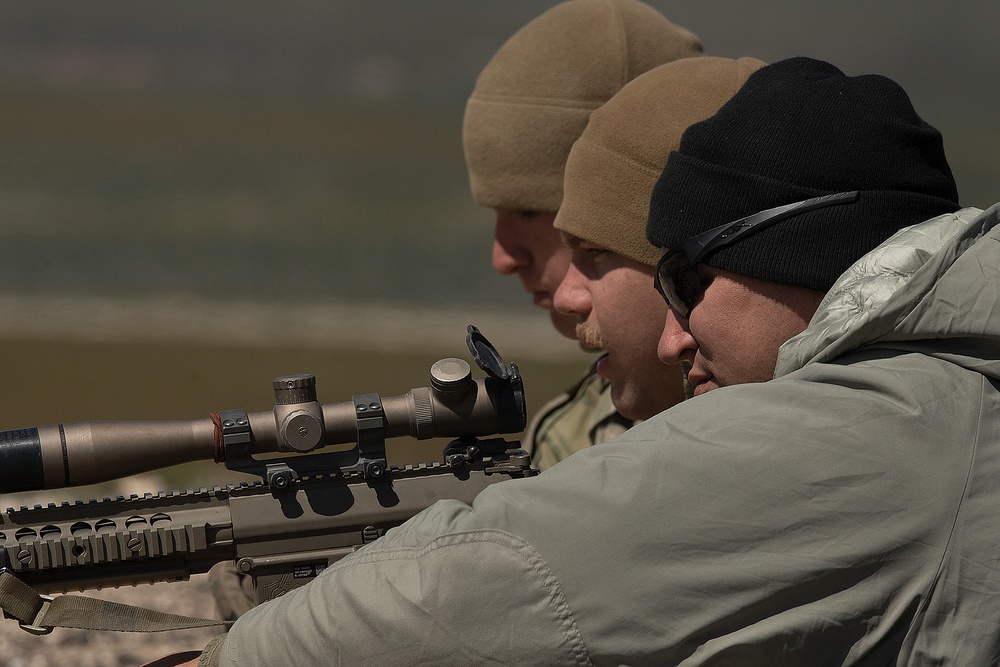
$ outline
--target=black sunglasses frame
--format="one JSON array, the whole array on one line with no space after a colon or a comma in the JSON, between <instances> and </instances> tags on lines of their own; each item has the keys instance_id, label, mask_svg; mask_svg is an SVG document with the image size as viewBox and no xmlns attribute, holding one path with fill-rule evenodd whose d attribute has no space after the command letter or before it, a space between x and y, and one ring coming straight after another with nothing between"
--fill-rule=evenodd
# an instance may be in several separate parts
<instances>
[{"instance_id":1,"label":"black sunglasses frame","mask_svg":"<svg viewBox=\"0 0 1000 667\"><path fill-rule=\"evenodd\" d=\"M654 275L654 286L671 308L683 317L687 318L703 293L702 282L695 268L709 253L737 242L757 231L806 212L825 207L856 202L860 196L857 190L813 198L765 210L726 224L708 230L690 238L665 253L658 261Z\"/></svg>"}]
</instances>

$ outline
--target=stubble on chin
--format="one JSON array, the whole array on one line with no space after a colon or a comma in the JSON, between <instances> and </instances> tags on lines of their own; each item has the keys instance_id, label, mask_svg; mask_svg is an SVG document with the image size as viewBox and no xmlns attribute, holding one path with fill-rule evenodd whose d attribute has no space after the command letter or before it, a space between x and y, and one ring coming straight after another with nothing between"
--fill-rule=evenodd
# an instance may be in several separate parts
<instances>
[{"instance_id":1,"label":"stubble on chin","mask_svg":"<svg viewBox=\"0 0 1000 667\"><path fill-rule=\"evenodd\" d=\"M585 322L577 324L576 329L576 336L580 344L584 349L593 350L605 350L605 342L602 334L599 328L595 325Z\"/></svg>"}]
</instances>

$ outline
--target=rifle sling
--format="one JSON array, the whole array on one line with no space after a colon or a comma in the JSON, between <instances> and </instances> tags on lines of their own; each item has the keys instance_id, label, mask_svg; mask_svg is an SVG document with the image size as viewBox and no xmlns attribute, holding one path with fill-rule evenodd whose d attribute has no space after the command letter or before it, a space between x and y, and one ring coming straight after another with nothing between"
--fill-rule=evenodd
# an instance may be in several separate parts
<instances>
[{"instance_id":1,"label":"rifle sling","mask_svg":"<svg viewBox=\"0 0 1000 667\"><path fill-rule=\"evenodd\" d=\"M21 628L33 634L47 634L57 627L93 630L132 632L156 632L204 627L221 626L230 627L233 622L176 615L120 603L79 595L63 595L55 597L40 595L9 572L1 572L0 577L0 607L6 616L17 620Z\"/></svg>"}]
</instances>

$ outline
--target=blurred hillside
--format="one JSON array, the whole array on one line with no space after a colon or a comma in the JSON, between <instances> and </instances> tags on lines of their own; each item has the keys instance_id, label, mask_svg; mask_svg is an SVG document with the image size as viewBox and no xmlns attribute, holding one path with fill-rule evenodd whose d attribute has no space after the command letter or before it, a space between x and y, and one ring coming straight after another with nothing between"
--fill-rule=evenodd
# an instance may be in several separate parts
<instances>
[{"instance_id":1,"label":"blurred hillside","mask_svg":"<svg viewBox=\"0 0 1000 667\"><path fill-rule=\"evenodd\" d=\"M248 300L366 299L418 304L525 305L517 287L492 275L488 263L489 216L469 201L460 144L461 113L477 73L504 39L552 2L485 3L465 0L256 3L61 2L32 0L5 3L0 32L0 292L116 295L181 294ZM997 54L991 32L1000 19L1000 2L847 2L820 5L783 0L755 1L752 11L732 0L651 3L701 36L709 53L774 59L805 54L831 60L850 74L878 71L901 81L924 116L943 131L965 204L987 206L997 196L999 135L991 113L998 103Z\"/></svg>"}]
</instances>

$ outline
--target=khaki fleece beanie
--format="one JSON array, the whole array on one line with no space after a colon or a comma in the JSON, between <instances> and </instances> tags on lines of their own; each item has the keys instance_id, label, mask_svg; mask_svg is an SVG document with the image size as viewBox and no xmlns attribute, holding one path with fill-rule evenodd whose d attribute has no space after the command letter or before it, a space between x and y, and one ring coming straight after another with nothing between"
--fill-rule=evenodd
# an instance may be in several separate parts
<instances>
[{"instance_id":1,"label":"khaki fleece beanie","mask_svg":"<svg viewBox=\"0 0 1000 667\"><path fill-rule=\"evenodd\" d=\"M658 262L661 251L647 241L645 232L651 193L671 152L678 149L682 135L689 125L710 118L737 92L753 72L766 64L750 57L737 60L716 57L698 57L661 65L630 82L605 105L593 113L580 139L573 145L566 167L564 200L554 222L555 227L579 238L652 266Z\"/></svg>"},{"instance_id":2,"label":"khaki fleece beanie","mask_svg":"<svg viewBox=\"0 0 1000 667\"><path fill-rule=\"evenodd\" d=\"M701 44L692 33L671 23L655 9L635 0L569 0L553 7L520 29L501 47L481 73L466 108L463 129L463 142L472 195L481 206L550 212L558 210L562 197L564 166L572 144L580 136L591 113L609 99L631 79L663 63L701 54Z\"/></svg>"}]
</instances>

